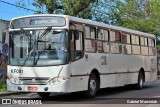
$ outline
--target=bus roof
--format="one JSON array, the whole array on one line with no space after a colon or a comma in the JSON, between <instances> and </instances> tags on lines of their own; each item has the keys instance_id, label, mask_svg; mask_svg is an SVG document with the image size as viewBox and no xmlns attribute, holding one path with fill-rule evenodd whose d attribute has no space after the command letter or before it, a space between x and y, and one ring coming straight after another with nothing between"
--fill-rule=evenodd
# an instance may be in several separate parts
<instances>
[{"instance_id":1,"label":"bus roof","mask_svg":"<svg viewBox=\"0 0 160 107\"><path fill-rule=\"evenodd\" d=\"M13 20L21 18L33 17L38 16L59 16L67 18L69 18L67 19L73 21L86 24L95 26L109 29L114 30L116 30L124 32L133 34L137 35L141 35L146 36L153 38L155 38L157 37L153 34L151 34L143 32L136 30L134 30L122 27L115 26L103 23L90 20L86 19L84 19L80 18L67 15L63 15L53 14L37 14L35 15L31 15L25 16L14 18L12 18L11 23L12 21Z\"/></svg>"},{"instance_id":2,"label":"bus roof","mask_svg":"<svg viewBox=\"0 0 160 107\"><path fill-rule=\"evenodd\" d=\"M153 34L151 34L143 32L136 30L134 30L122 27L115 26L103 23L90 20L86 19L79 18L71 16L69 16L70 20L81 23L82 22L86 24L92 25L96 25L95 26L109 29L114 30L120 31L133 34L138 35L149 36L147 37L155 38L155 35Z\"/></svg>"}]
</instances>

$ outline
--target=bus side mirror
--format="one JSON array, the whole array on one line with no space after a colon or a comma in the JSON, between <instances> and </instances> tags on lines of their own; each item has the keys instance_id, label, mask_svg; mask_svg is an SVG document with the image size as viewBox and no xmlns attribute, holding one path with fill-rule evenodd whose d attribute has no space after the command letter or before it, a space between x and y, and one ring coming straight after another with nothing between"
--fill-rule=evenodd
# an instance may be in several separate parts
<instances>
[{"instance_id":1,"label":"bus side mirror","mask_svg":"<svg viewBox=\"0 0 160 107\"><path fill-rule=\"evenodd\" d=\"M77 30L74 31L75 40L78 40L79 38L79 31Z\"/></svg>"},{"instance_id":2,"label":"bus side mirror","mask_svg":"<svg viewBox=\"0 0 160 107\"><path fill-rule=\"evenodd\" d=\"M6 37L6 32L2 32L2 43L5 43Z\"/></svg>"},{"instance_id":3,"label":"bus side mirror","mask_svg":"<svg viewBox=\"0 0 160 107\"><path fill-rule=\"evenodd\" d=\"M69 37L71 41L72 39L72 30L69 30Z\"/></svg>"}]
</instances>

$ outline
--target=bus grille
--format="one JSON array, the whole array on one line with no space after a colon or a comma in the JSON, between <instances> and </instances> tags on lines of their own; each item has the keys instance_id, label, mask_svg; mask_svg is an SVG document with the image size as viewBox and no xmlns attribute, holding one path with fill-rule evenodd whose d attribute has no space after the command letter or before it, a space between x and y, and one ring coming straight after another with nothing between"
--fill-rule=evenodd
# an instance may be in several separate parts
<instances>
[{"instance_id":1,"label":"bus grille","mask_svg":"<svg viewBox=\"0 0 160 107\"><path fill-rule=\"evenodd\" d=\"M30 85L39 84L46 84L46 82L51 78L47 77L19 77L19 80L22 81L23 84L26 85L32 84Z\"/></svg>"}]
</instances>

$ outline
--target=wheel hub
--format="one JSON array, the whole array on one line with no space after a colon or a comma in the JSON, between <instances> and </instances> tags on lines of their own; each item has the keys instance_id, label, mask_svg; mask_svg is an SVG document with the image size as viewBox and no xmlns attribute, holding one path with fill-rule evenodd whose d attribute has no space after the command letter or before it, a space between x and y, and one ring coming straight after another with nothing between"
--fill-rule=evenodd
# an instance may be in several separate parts
<instances>
[{"instance_id":1,"label":"wheel hub","mask_svg":"<svg viewBox=\"0 0 160 107\"><path fill-rule=\"evenodd\" d=\"M91 94L92 93L94 93L96 89L96 81L95 80L91 80L90 83Z\"/></svg>"}]
</instances>

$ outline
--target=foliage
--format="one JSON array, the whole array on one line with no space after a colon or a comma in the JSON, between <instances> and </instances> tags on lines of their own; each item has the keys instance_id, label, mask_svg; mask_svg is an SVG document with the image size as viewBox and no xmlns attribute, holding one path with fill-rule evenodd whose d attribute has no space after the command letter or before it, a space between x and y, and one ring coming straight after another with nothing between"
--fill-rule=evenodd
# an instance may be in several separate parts
<instances>
[{"instance_id":1,"label":"foliage","mask_svg":"<svg viewBox=\"0 0 160 107\"><path fill-rule=\"evenodd\" d=\"M49 13L64 14L81 17L81 18L85 18L90 19L109 24L125 27L132 29L139 30L144 32L151 33L157 35L159 35L160 31L160 1L156 0L99 0L96 2L97 0L33 0L32 4L37 7L38 10L37 13ZM18 5L20 5L24 6L25 2L20 2L23 3Z\"/></svg>"},{"instance_id":2,"label":"foliage","mask_svg":"<svg viewBox=\"0 0 160 107\"><path fill-rule=\"evenodd\" d=\"M108 7L109 10L108 11L109 19L108 19L110 22L112 24L125 27L132 29L139 30L141 31L150 33L158 35L159 34L158 30L159 30L160 21L159 16L160 18L160 1L156 0L106 0L107 3L107 1L109 2Z\"/></svg>"},{"instance_id":3,"label":"foliage","mask_svg":"<svg viewBox=\"0 0 160 107\"><path fill-rule=\"evenodd\" d=\"M37 7L38 7L39 11L37 12L47 13L51 14L54 13L61 13L73 16L77 16L79 12L81 12L87 8L90 4L91 3L93 3L97 0L34 0L32 4ZM44 12L43 9L46 8L46 11Z\"/></svg>"},{"instance_id":4,"label":"foliage","mask_svg":"<svg viewBox=\"0 0 160 107\"><path fill-rule=\"evenodd\" d=\"M121 26L127 28L137 30L144 32L151 33L157 35L157 38L160 38L160 1L156 0L99 0L98 3L93 5L91 11L92 16L92 20L94 20L105 23L113 25ZM156 42L159 43L160 43L160 42Z\"/></svg>"},{"instance_id":5,"label":"foliage","mask_svg":"<svg viewBox=\"0 0 160 107\"><path fill-rule=\"evenodd\" d=\"M0 92L6 92L7 88L6 83L6 81L2 80L0 80Z\"/></svg>"}]
</instances>

